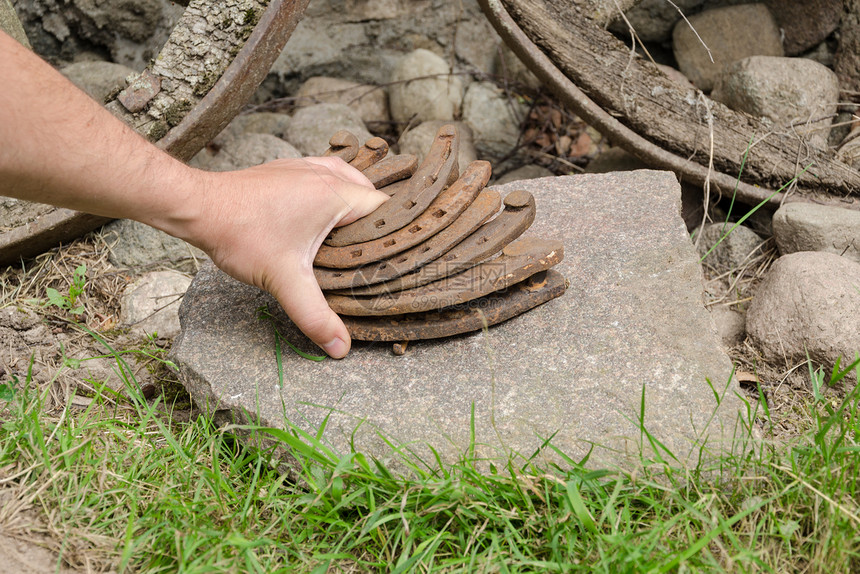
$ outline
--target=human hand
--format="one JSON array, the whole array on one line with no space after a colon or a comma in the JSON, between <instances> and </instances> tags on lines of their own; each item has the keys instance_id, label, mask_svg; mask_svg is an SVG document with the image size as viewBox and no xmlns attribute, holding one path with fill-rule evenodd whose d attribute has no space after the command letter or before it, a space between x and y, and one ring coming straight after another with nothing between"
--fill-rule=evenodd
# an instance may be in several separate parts
<instances>
[{"instance_id":1,"label":"human hand","mask_svg":"<svg viewBox=\"0 0 860 574\"><path fill-rule=\"evenodd\" d=\"M371 212L389 198L386 194L374 190L368 179L338 157L279 160L241 171L220 173L200 173L205 180L202 213L182 230L171 231L207 252L217 266L236 279L264 289L273 295L296 325L312 340L334 358L342 358L348 353L351 343L348 331L338 316L329 308L313 274L313 260L321 244L333 227L347 224Z\"/></svg>"}]
</instances>

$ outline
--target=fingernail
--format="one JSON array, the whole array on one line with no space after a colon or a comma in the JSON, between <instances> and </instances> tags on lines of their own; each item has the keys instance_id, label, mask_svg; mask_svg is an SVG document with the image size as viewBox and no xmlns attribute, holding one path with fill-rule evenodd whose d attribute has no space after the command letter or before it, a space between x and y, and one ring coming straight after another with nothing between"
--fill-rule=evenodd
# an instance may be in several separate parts
<instances>
[{"instance_id":1,"label":"fingernail","mask_svg":"<svg viewBox=\"0 0 860 574\"><path fill-rule=\"evenodd\" d=\"M322 347L330 357L337 359L342 358L348 353L349 348L345 341L338 337L337 337Z\"/></svg>"}]
</instances>

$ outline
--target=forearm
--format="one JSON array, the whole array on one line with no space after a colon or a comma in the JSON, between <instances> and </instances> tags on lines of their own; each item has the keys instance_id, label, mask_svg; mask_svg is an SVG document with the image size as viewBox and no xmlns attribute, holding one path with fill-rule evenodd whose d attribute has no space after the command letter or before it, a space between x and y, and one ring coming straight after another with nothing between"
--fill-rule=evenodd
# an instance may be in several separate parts
<instances>
[{"instance_id":1,"label":"forearm","mask_svg":"<svg viewBox=\"0 0 860 574\"><path fill-rule=\"evenodd\" d=\"M222 269L241 280L270 291L301 329L332 356L342 357L349 351L350 337L344 325L328 307L312 272L312 262L320 245L333 226L346 224L375 210L389 196L375 190L365 176L336 157L280 160L245 170L225 173L209 173L192 169L157 149L54 71L51 67L0 31L0 194L69 208L109 217L134 219L163 230L203 248Z\"/></svg>"},{"instance_id":2,"label":"forearm","mask_svg":"<svg viewBox=\"0 0 860 574\"><path fill-rule=\"evenodd\" d=\"M0 194L111 217L136 219L167 230L176 223L165 218L192 217L192 211L199 206L198 192L203 174L184 165L145 140L73 85L38 57L0 31L0 78L4 79L0 92Z\"/></svg>"}]
</instances>

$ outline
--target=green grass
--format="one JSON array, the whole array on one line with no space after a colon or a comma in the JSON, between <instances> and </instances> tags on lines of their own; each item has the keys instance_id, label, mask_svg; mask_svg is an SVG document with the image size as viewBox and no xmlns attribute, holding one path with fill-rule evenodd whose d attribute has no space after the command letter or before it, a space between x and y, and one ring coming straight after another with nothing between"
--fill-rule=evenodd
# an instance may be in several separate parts
<instances>
[{"instance_id":1,"label":"green grass","mask_svg":"<svg viewBox=\"0 0 860 574\"><path fill-rule=\"evenodd\" d=\"M742 572L846 572L860 569L860 461L856 442L858 391L853 389L837 404L820 392L812 406L816 426L795 445L776 448L764 442L689 470L646 459L632 472L588 470L568 458L565 469L509 464L489 474L479 472L477 462L465 451L462 461L430 473L422 463L405 458L412 475L406 479L358 453L335 454L316 437L297 430L251 429L281 440L294 452L299 465L293 478L279 471L270 452L247 448L203 416L185 424L172 424L161 409L133 397L136 386L128 382L132 399L124 404L97 396L86 409L69 409L52 418L42 412L43 395L25 381L16 381L0 395L0 492L14 492L18 501L38 509L52 532L63 533L58 548L70 564L123 572L308 572L349 571L534 572L538 571L639 572L737 571ZM836 383L857 366L856 361L839 374L809 373L818 386ZM13 514L0 510L0 527ZM121 368L124 357L114 354Z\"/></svg>"}]
</instances>

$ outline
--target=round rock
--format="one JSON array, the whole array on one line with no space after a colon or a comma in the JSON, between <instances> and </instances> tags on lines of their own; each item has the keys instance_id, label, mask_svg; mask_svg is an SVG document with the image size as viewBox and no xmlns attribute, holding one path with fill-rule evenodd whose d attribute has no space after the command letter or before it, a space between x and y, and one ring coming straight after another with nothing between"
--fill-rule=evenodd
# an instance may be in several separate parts
<instances>
[{"instance_id":1,"label":"round rock","mask_svg":"<svg viewBox=\"0 0 860 574\"><path fill-rule=\"evenodd\" d=\"M306 107L298 110L292 117L285 139L306 156L320 156L328 149L331 136L338 131L344 129L356 135L362 144L372 137L357 113L346 105L334 103L325 103Z\"/></svg>"},{"instance_id":2,"label":"round rock","mask_svg":"<svg viewBox=\"0 0 860 574\"><path fill-rule=\"evenodd\" d=\"M458 115L463 95L462 83L459 77L451 75L448 65L441 57L426 49L418 49L404 56L398 63L392 75L392 83L389 89L390 109L393 120L404 125L410 122L434 120L451 121Z\"/></svg>"},{"instance_id":3,"label":"round rock","mask_svg":"<svg viewBox=\"0 0 860 574\"><path fill-rule=\"evenodd\" d=\"M520 124L527 112L527 108L491 82L474 82L468 87L463 104L463 121L472 128L476 148L481 157L500 158L508 154L516 146L520 133Z\"/></svg>"},{"instance_id":4,"label":"round rock","mask_svg":"<svg viewBox=\"0 0 860 574\"><path fill-rule=\"evenodd\" d=\"M690 81L705 92L710 91L723 66L740 59L755 55L783 56L783 51L779 29L770 11L762 4L745 4L708 10L689 17L689 22L682 20L678 21L673 32L673 50L680 69Z\"/></svg>"},{"instance_id":5,"label":"round rock","mask_svg":"<svg viewBox=\"0 0 860 574\"><path fill-rule=\"evenodd\" d=\"M256 112L258 113L243 114L236 116L219 135L219 139L224 136L233 137L248 133L258 133L272 135L280 138L285 139L291 119L287 114L271 112Z\"/></svg>"},{"instance_id":6,"label":"round rock","mask_svg":"<svg viewBox=\"0 0 860 574\"><path fill-rule=\"evenodd\" d=\"M780 253L784 255L801 251L820 251L834 253L860 263L860 212L831 206L826 206L807 203L788 203L779 208L773 216L773 228L775 240Z\"/></svg>"},{"instance_id":7,"label":"round rock","mask_svg":"<svg viewBox=\"0 0 860 574\"><path fill-rule=\"evenodd\" d=\"M355 111L366 125L386 124L390 119L387 94L385 90L371 85L361 84L341 79L321 76L315 76L307 80L299 89L296 95L296 107L302 107L322 103L338 103L346 105Z\"/></svg>"},{"instance_id":8,"label":"round rock","mask_svg":"<svg viewBox=\"0 0 860 574\"><path fill-rule=\"evenodd\" d=\"M839 26L843 10L843 0L764 0L765 4L769 7L779 27L784 35L784 47L786 55L797 55L821 43Z\"/></svg>"},{"instance_id":9,"label":"round rock","mask_svg":"<svg viewBox=\"0 0 860 574\"><path fill-rule=\"evenodd\" d=\"M839 99L839 82L835 73L823 65L810 59L763 56L753 56L735 62L727 66L717 79L711 97L735 110L746 112L754 116L766 117L780 125L794 124L794 130L801 134L808 133L810 140L820 149L826 148L829 126L836 112Z\"/></svg>"},{"instance_id":10,"label":"round rock","mask_svg":"<svg viewBox=\"0 0 860 574\"><path fill-rule=\"evenodd\" d=\"M766 359L791 365L807 359L807 352L812 360L830 369L841 355L843 366L853 361L860 347L860 264L831 253L799 252L779 257L757 290L747 314L747 331L753 342L761 351Z\"/></svg>"},{"instance_id":11,"label":"round rock","mask_svg":"<svg viewBox=\"0 0 860 574\"><path fill-rule=\"evenodd\" d=\"M733 223L713 223L705 226L697 245L700 256L706 256L703 263L721 272L739 268L760 253L761 248L764 241L761 237L747 227L741 225L736 228L724 238L722 237L733 228ZM712 251L708 254L712 247Z\"/></svg>"},{"instance_id":12,"label":"round rock","mask_svg":"<svg viewBox=\"0 0 860 574\"><path fill-rule=\"evenodd\" d=\"M288 143L272 135L260 133L246 133L238 136L215 141L223 141L223 145L203 148L188 164L207 171L229 171L243 169L279 159L302 157L300 152Z\"/></svg>"},{"instance_id":13,"label":"round rock","mask_svg":"<svg viewBox=\"0 0 860 574\"><path fill-rule=\"evenodd\" d=\"M84 91L100 104L104 103L107 96L117 88L123 88L127 85L126 78L131 75L136 74L134 70L124 65L103 61L85 61L71 64L62 68L61 73L79 88Z\"/></svg>"},{"instance_id":14,"label":"round rock","mask_svg":"<svg viewBox=\"0 0 860 574\"><path fill-rule=\"evenodd\" d=\"M474 145L472 132L470 127L462 122L455 122L438 120L421 123L402 135L398 143L400 154L413 154L421 161L431 146L439 129L442 125L451 124L457 127L459 137L459 144L458 165L461 171L478 158Z\"/></svg>"},{"instance_id":15,"label":"round rock","mask_svg":"<svg viewBox=\"0 0 860 574\"><path fill-rule=\"evenodd\" d=\"M157 333L159 337L173 338L180 333L180 325L178 311L181 300L192 280L187 275L171 270L148 272L126 287L121 298L121 326L130 328L131 333L143 337Z\"/></svg>"}]
</instances>

